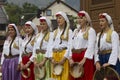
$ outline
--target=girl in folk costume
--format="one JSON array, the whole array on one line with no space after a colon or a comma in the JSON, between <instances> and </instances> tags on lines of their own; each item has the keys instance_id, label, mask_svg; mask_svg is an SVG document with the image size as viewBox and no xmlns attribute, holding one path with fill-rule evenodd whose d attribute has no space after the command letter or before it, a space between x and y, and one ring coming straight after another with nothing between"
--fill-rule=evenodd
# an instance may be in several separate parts
<instances>
[{"instance_id":1,"label":"girl in folk costume","mask_svg":"<svg viewBox=\"0 0 120 80\"><path fill-rule=\"evenodd\" d=\"M18 30L15 24L9 24L7 28L9 28L7 30L8 36L4 43L2 55L1 61L2 69L2 80L21 80L20 75L20 71L18 69L19 56L20 52L20 44L22 39L20 38Z\"/></svg>"},{"instance_id":2,"label":"girl in folk costume","mask_svg":"<svg viewBox=\"0 0 120 80\"><path fill-rule=\"evenodd\" d=\"M63 12L59 11L61 12L56 13L57 20L58 26L58 27L55 31L54 29L53 36L51 36L52 40L51 38L52 41L50 41L52 45L53 46L50 46L49 50L50 54L49 57L51 58L52 66L52 74L51 72L52 76L51 77L57 80L69 80L69 65L68 60L69 52L70 48L69 47L71 43L72 39L71 37L72 33L72 32L69 27L69 21L67 15ZM63 69L61 73L62 74L58 74L54 73L54 66L58 64L58 65L62 65Z\"/></svg>"},{"instance_id":3,"label":"girl in folk costume","mask_svg":"<svg viewBox=\"0 0 120 80\"><path fill-rule=\"evenodd\" d=\"M22 79L23 80L35 80L34 73L34 72L33 68L34 70L33 57L31 57L33 50L34 43L35 39L35 35L37 34L37 31L38 33L36 25L32 22L31 21L27 21L25 24L25 28L26 36L22 42L20 56L20 61L19 59L20 63L20 68L22 72L21 71L22 77L21 75Z\"/></svg>"},{"instance_id":4,"label":"girl in folk costume","mask_svg":"<svg viewBox=\"0 0 120 80\"><path fill-rule=\"evenodd\" d=\"M120 63L118 59L119 47L119 37L116 31L114 31L113 23L111 18L107 13L103 13L99 15L100 27L102 30L99 34L98 32L97 39L96 50L95 59L96 69L99 70L100 70L101 67L105 67L109 66L113 68L120 74Z\"/></svg>"},{"instance_id":5,"label":"girl in folk costume","mask_svg":"<svg viewBox=\"0 0 120 80\"><path fill-rule=\"evenodd\" d=\"M80 27L77 29L75 29L73 34L72 41L72 45L71 52L69 62L70 60L70 65L73 66L73 64L77 62L79 66L82 66L84 71L84 72L83 76L75 78L71 77L71 79L69 80L91 80L93 79L94 69L95 71L94 66L94 62L93 57L95 48L96 34L95 30L92 27L91 21L90 17L87 12L83 11L79 11L78 16L78 20Z\"/></svg>"},{"instance_id":6,"label":"girl in folk costume","mask_svg":"<svg viewBox=\"0 0 120 80\"><path fill-rule=\"evenodd\" d=\"M52 26L51 25L51 21L45 17L41 17L40 20L40 25L41 29L40 33L37 34L35 41L33 52L33 56L35 60L34 61L35 65L34 70L35 76L35 80L40 80L41 79L48 80L49 77L50 79L50 72L51 74L50 69L50 63L51 62L47 61L48 57L49 57L47 51L46 53L47 49L49 40L49 38L51 34L50 30ZM42 69L44 70L39 70Z\"/></svg>"}]
</instances>

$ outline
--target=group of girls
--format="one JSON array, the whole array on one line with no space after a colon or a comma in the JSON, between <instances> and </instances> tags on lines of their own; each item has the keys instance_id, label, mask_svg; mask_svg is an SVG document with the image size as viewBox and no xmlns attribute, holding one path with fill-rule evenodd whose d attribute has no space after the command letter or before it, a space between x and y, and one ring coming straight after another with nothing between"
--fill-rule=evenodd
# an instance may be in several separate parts
<instances>
[{"instance_id":1,"label":"group of girls","mask_svg":"<svg viewBox=\"0 0 120 80\"><path fill-rule=\"evenodd\" d=\"M107 67L109 66L116 70L119 75L120 73L120 63L118 58L119 52L119 38L118 34L114 29L112 18L106 13L100 13L98 17L99 19L99 26L101 27L97 27L101 30L96 36L96 32L94 29L92 25L91 19L89 15L86 11L79 11L77 20L79 25L73 32L70 28L70 23L66 13L60 11L55 14L58 26L53 32L52 30L52 26L51 21L47 18L43 16L39 18L40 24L40 26L36 27L36 26L33 22L29 21L26 22L24 27L25 35L24 39L21 38L18 30L15 24L9 24L7 28L7 37L4 43L1 61L2 80L40 80L39 76L40 70L38 70L44 66L45 72L45 76L42 80L73 80L93 80L93 77L95 70L100 70L102 66L103 67ZM72 77L70 74L70 67L76 62L81 66L83 67L84 73L82 77L76 78ZM63 69L61 75L55 75L53 72L54 66L56 65L58 64L62 65Z\"/></svg>"}]
</instances>

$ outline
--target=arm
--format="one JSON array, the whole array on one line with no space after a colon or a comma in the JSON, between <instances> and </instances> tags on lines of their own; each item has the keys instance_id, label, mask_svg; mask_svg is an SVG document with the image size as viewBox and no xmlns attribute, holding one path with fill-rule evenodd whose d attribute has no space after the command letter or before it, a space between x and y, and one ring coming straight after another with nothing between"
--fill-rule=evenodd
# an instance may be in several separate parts
<instances>
[{"instance_id":1,"label":"arm","mask_svg":"<svg viewBox=\"0 0 120 80\"><path fill-rule=\"evenodd\" d=\"M116 65L117 59L118 61L119 48L119 38L118 34L114 31L111 36L112 47L112 51L109 59L108 64Z\"/></svg>"},{"instance_id":2,"label":"arm","mask_svg":"<svg viewBox=\"0 0 120 80\"><path fill-rule=\"evenodd\" d=\"M88 46L84 56L85 57L89 59L93 59L93 56L95 52L95 46L96 38L96 34L95 30L91 28L89 31L88 42Z\"/></svg>"}]
</instances>

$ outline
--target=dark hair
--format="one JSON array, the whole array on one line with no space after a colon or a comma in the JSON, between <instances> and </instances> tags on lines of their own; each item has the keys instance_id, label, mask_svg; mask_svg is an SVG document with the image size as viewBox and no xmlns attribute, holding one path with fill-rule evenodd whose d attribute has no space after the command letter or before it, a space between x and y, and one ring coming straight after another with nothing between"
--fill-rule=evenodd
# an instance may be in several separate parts
<instances>
[{"instance_id":1,"label":"dark hair","mask_svg":"<svg viewBox=\"0 0 120 80\"><path fill-rule=\"evenodd\" d=\"M17 32L14 26L11 25L15 32L15 35L13 39L17 36ZM8 38L8 31L10 30L7 30L7 34L6 39Z\"/></svg>"}]
</instances>

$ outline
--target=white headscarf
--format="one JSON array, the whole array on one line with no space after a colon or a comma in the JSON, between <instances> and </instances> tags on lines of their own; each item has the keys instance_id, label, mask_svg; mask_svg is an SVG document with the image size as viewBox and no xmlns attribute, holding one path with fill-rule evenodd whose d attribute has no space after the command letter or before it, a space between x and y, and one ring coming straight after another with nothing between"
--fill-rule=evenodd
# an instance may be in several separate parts
<instances>
[{"instance_id":1,"label":"white headscarf","mask_svg":"<svg viewBox=\"0 0 120 80\"><path fill-rule=\"evenodd\" d=\"M10 26L14 27L14 28L16 31L16 35L19 36L20 36L20 34L17 27L14 23L12 23L7 26ZM8 32L8 29L7 30Z\"/></svg>"},{"instance_id":2,"label":"white headscarf","mask_svg":"<svg viewBox=\"0 0 120 80\"><path fill-rule=\"evenodd\" d=\"M31 25L31 26L35 32L36 35L38 32L37 26L31 21L28 21L24 24L28 24Z\"/></svg>"},{"instance_id":3,"label":"white headscarf","mask_svg":"<svg viewBox=\"0 0 120 80\"><path fill-rule=\"evenodd\" d=\"M64 17L64 18L68 25L69 21L69 20L65 12L60 11L56 13L56 15L60 15L59 14Z\"/></svg>"},{"instance_id":4,"label":"white headscarf","mask_svg":"<svg viewBox=\"0 0 120 80\"><path fill-rule=\"evenodd\" d=\"M42 16L42 18L41 16L39 20L45 20L46 21L48 26L51 32L52 30L52 24L50 20L51 19L49 19L44 16Z\"/></svg>"},{"instance_id":5,"label":"white headscarf","mask_svg":"<svg viewBox=\"0 0 120 80\"><path fill-rule=\"evenodd\" d=\"M113 22L111 16L106 13L103 13L98 16L102 16L101 15L105 16L105 18L106 18L111 29L114 30Z\"/></svg>"},{"instance_id":6,"label":"white headscarf","mask_svg":"<svg viewBox=\"0 0 120 80\"><path fill-rule=\"evenodd\" d=\"M86 11L79 11L78 16L81 14L85 14L84 15L86 18L88 22L89 26L93 27L92 26L92 24L91 19L89 15Z\"/></svg>"},{"instance_id":7,"label":"white headscarf","mask_svg":"<svg viewBox=\"0 0 120 80\"><path fill-rule=\"evenodd\" d=\"M65 20L67 24L66 31L65 29L64 37L68 36L67 35L67 30L70 26L70 23L68 18L65 12L60 11L56 13L56 17L57 15L61 15Z\"/></svg>"}]
</instances>

